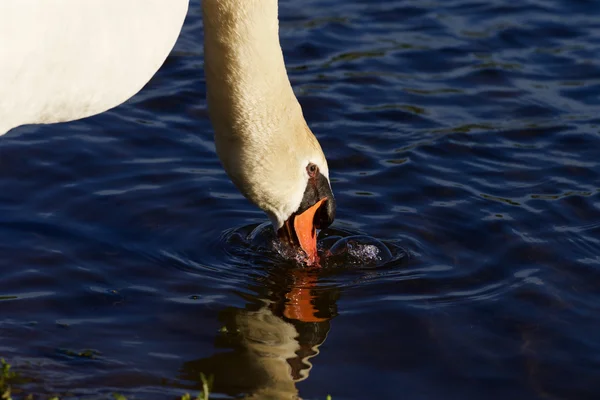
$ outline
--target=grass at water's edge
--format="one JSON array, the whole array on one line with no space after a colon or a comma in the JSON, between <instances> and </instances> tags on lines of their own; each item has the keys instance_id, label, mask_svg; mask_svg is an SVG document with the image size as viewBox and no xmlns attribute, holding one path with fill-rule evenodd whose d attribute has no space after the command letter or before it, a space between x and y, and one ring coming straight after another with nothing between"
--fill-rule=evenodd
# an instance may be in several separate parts
<instances>
[{"instance_id":1,"label":"grass at water's edge","mask_svg":"<svg viewBox=\"0 0 600 400\"><path fill-rule=\"evenodd\" d=\"M12 366L3 359L0 359L0 400L16 400L13 396L13 388L18 387L19 383L23 383L25 381L20 378L19 374L12 370ZM213 382L213 376L207 377L201 372L202 388L202 392L195 397L194 397L187 393L180 398L180 400L210 400L209 397ZM126 400L128 399L124 396L115 392L112 396L114 400ZM33 396L20 393L18 398L23 398L27 400L33 400ZM60 400L59 397L53 397L49 400Z\"/></svg>"},{"instance_id":2,"label":"grass at water's edge","mask_svg":"<svg viewBox=\"0 0 600 400\"><path fill-rule=\"evenodd\" d=\"M12 397L13 387L17 387L21 383L26 382L14 370L13 372L11 365L3 359L0 359L0 400L17 400ZM201 373L202 387L202 392L195 397L187 393L180 398L180 400L209 400L210 391L212 387L214 376L210 376L208 377ZM113 397L114 400L128 400L125 396L114 392ZM19 398L23 398L27 400L33 400L33 396L31 395L20 394ZM60 400L59 397L53 397L48 400ZM328 395L326 400L332 400L332 397Z\"/></svg>"}]
</instances>

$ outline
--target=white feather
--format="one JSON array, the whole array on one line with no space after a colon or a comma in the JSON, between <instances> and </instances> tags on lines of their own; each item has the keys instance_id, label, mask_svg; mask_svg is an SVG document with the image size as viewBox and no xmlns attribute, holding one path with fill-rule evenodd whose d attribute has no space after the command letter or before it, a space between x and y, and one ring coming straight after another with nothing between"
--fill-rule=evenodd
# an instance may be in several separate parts
<instances>
[{"instance_id":1,"label":"white feather","mask_svg":"<svg viewBox=\"0 0 600 400\"><path fill-rule=\"evenodd\" d=\"M181 30L188 8L188 0L1 0L0 5L0 135L19 125L69 121L97 114L123 103L139 91L158 70L172 49Z\"/></svg>"}]
</instances>

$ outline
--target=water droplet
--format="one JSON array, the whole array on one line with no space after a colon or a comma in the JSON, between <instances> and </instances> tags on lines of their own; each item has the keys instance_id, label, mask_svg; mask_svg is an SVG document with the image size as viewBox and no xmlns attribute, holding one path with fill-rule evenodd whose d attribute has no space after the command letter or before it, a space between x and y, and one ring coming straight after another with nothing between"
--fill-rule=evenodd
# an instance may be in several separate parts
<instances>
[{"instance_id":1,"label":"water droplet","mask_svg":"<svg viewBox=\"0 0 600 400\"><path fill-rule=\"evenodd\" d=\"M321 260L325 265L342 266L346 266L350 265L364 267L375 267L383 265L390 261L394 258L388 247L380 241L374 238L367 236L358 235L340 239L328 250L324 252L325 256Z\"/></svg>"}]
</instances>

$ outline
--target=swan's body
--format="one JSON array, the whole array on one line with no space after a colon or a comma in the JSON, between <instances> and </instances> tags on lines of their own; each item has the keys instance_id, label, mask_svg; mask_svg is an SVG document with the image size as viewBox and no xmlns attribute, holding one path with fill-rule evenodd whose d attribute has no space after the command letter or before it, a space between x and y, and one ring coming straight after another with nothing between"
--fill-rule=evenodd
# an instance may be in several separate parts
<instances>
[{"instance_id":1,"label":"swan's body","mask_svg":"<svg viewBox=\"0 0 600 400\"><path fill-rule=\"evenodd\" d=\"M126 101L140 90L158 70L172 49L181 30L188 8L188 0L1 0L0 5L0 135L19 125L70 121L101 113Z\"/></svg>"},{"instance_id":2,"label":"swan's body","mask_svg":"<svg viewBox=\"0 0 600 400\"><path fill-rule=\"evenodd\" d=\"M203 0L205 43L205 67L210 115L214 127L217 152L231 180L249 200L265 211L282 239L305 250L311 263L316 257L315 228L327 227L334 218L335 204L330 186L327 162L318 142L308 127L287 76L278 34L278 0ZM124 102L140 90L160 67L175 44L187 12L188 0L2 0L0 4L0 135L19 125L70 121L103 112Z\"/></svg>"}]
</instances>

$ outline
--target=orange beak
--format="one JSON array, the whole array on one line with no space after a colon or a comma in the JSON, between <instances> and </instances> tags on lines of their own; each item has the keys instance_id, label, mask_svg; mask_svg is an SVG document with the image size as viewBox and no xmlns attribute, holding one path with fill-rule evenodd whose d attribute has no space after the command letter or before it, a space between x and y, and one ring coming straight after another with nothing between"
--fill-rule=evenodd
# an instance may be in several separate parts
<instances>
[{"instance_id":1,"label":"orange beak","mask_svg":"<svg viewBox=\"0 0 600 400\"><path fill-rule=\"evenodd\" d=\"M316 230L314 223L315 214L319 208L327 199L323 198L316 203L301 214L295 216L294 221L294 230L300 246L307 256L307 261L308 265L314 265L318 260Z\"/></svg>"}]
</instances>

